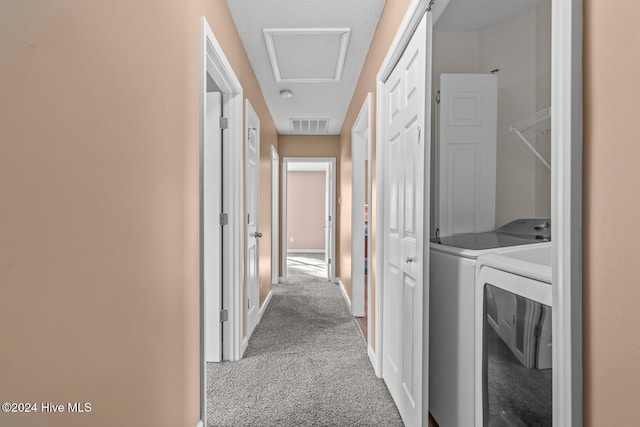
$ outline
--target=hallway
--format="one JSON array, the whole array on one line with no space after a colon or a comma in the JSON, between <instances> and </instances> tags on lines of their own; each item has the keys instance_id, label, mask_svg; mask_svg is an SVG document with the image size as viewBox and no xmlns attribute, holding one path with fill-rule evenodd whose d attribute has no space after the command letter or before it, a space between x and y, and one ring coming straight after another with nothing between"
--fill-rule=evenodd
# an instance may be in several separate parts
<instances>
[{"instance_id":1,"label":"hallway","mask_svg":"<svg viewBox=\"0 0 640 427\"><path fill-rule=\"evenodd\" d=\"M288 281L274 286L272 300L250 341L244 358L238 362L208 363L207 368L207 414L208 426L218 425L231 426L403 426L400 416L383 381L375 376L367 355L367 349L354 318L350 314L337 285L309 274L295 265L290 265Z\"/></svg>"}]
</instances>

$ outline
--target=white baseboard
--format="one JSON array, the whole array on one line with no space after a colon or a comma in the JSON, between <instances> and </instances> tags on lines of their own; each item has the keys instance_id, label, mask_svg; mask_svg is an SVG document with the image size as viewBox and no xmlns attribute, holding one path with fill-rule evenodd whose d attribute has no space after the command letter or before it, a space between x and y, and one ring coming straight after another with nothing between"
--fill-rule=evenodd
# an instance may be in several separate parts
<instances>
[{"instance_id":1,"label":"white baseboard","mask_svg":"<svg viewBox=\"0 0 640 427\"><path fill-rule=\"evenodd\" d=\"M272 298L273 292L271 291L269 291L269 293L266 298L264 303L262 305L259 310L259 315L258 322L259 324L262 318L262 317Z\"/></svg>"},{"instance_id":2,"label":"white baseboard","mask_svg":"<svg viewBox=\"0 0 640 427\"><path fill-rule=\"evenodd\" d=\"M279 280L279 283L284 283L285 281L285 280L284 276L280 276L278 280Z\"/></svg>"},{"instance_id":3,"label":"white baseboard","mask_svg":"<svg viewBox=\"0 0 640 427\"><path fill-rule=\"evenodd\" d=\"M368 353L369 359L373 367L375 373L378 378L381 378L380 374L377 361L378 362L376 353L370 345L368 345Z\"/></svg>"},{"instance_id":4,"label":"white baseboard","mask_svg":"<svg viewBox=\"0 0 640 427\"><path fill-rule=\"evenodd\" d=\"M288 249L287 252L288 254L293 253L323 253L326 251L323 249Z\"/></svg>"},{"instance_id":5,"label":"white baseboard","mask_svg":"<svg viewBox=\"0 0 640 427\"><path fill-rule=\"evenodd\" d=\"M201 419L196 426L197 427L204 427L204 423Z\"/></svg>"},{"instance_id":6,"label":"white baseboard","mask_svg":"<svg viewBox=\"0 0 640 427\"><path fill-rule=\"evenodd\" d=\"M344 289L344 285L342 282L340 278L336 278L336 282L339 286L343 296L346 302L350 312L351 312L352 307L351 302L345 288Z\"/></svg>"},{"instance_id":7,"label":"white baseboard","mask_svg":"<svg viewBox=\"0 0 640 427\"><path fill-rule=\"evenodd\" d=\"M241 359L243 357L246 350L248 346L249 337L245 336L242 341L241 355Z\"/></svg>"}]
</instances>

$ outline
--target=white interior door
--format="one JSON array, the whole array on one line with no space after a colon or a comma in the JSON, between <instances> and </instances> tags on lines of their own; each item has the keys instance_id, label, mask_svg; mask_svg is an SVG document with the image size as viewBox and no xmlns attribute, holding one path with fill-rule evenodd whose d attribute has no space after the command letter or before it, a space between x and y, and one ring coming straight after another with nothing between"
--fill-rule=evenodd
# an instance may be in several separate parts
<instances>
[{"instance_id":1,"label":"white interior door","mask_svg":"<svg viewBox=\"0 0 640 427\"><path fill-rule=\"evenodd\" d=\"M429 112L427 102L430 89L425 82L430 81L432 32L431 13L427 13L418 26L392 73L384 84L382 117L384 130L384 244L383 267L384 272L383 293L383 364L382 375L405 423L409 427L427 425L428 391L428 254L424 253L425 223L429 224L428 213L424 206L429 185L425 181L429 175L428 143L430 132Z\"/></svg>"},{"instance_id":2,"label":"white interior door","mask_svg":"<svg viewBox=\"0 0 640 427\"><path fill-rule=\"evenodd\" d=\"M328 161L326 175L325 198L325 262L327 274L327 280L333 281L333 250L334 252L333 243L333 227L334 219L333 211L334 189L334 172L332 164Z\"/></svg>"},{"instance_id":3,"label":"white interior door","mask_svg":"<svg viewBox=\"0 0 640 427\"><path fill-rule=\"evenodd\" d=\"M365 283L364 272L365 246L364 224L365 218L365 152L367 141L367 134L363 132L352 132L351 150L352 154L352 228L351 232L352 240L351 272L352 286L352 314L357 317L364 316L365 312L364 303L364 287Z\"/></svg>"},{"instance_id":4,"label":"white interior door","mask_svg":"<svg viewBox=\"0 0 640 427\"><path fill-rule=\"evenodd\" d=\"M437 147L438 171L436 178L436 212L435 225L442 237L454 234L490 231L495 229L497 118L497 76L490 74L442 74L440 78L439 139Z\"/></svg>"},{"instance_id":5,"label":"white interior door","mask_svg":"<svg viewBox=\"0 0 640 427\"><path fill-rule=\"evenodd\" d=\"M259 289L260 285L259 266L259 239L263 236L259 229L259 217L258 213L259 199L259 158L260 152L259 129L259 120L247 100L247 127L246 150L246 187L247 231L246 258L247 262L246 275L247 333L247 337L250 337L259 320Z\"/></svg>"},{"instance_id":6,"label":"white interior door","mask_svg":"<svg viewBox=\"0 0 640 427\"><path fill-rule=\"evenodd\" d=\"M222 113L222 94L218 92L207 92L205 99L205 134L203 148L203 246L204 308L204 336L205 358L206 362L220 362L222 358L222 326L220 314L222 308L221 261L222 228L220 224L220 214L222 210L222 196L221 192L222 184L222 130L220 126L220 120Z\"/></svg>"},{"instance_id":7,"label":"white interior door","mask_svg":"<svg viewBox=\"0 0 640 427\"><path fill-rule=\"evenodd\" d=\"M271 171L272 175L271 179L272 187L271 189L272 193L272 228L271 232L272 240L272 247L271 256L272 260L271 264L272 272L272 284L275 284L279 282L279 254L279 245L280 229L279 225L280 209L279 203L280 187L280 179L279 156L275 148L271 146L272 160Z\"/></svg>"}]
</instances>

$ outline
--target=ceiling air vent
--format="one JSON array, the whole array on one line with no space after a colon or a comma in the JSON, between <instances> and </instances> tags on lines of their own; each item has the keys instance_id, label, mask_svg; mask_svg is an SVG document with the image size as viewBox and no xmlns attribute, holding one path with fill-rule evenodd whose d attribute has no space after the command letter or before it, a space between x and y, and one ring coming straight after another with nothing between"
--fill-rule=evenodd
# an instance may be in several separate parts
<instances>
[{"instance_id":1,"label":"ceiling air vent","mask_svg":"<svg viewBox=\"0 0 640 427\"><path fill-rule=\"evenodd\" d=\"M328 130L329 119L290 119L291 127L293 134L326 134Z\"/></svg>"}]
</instances>

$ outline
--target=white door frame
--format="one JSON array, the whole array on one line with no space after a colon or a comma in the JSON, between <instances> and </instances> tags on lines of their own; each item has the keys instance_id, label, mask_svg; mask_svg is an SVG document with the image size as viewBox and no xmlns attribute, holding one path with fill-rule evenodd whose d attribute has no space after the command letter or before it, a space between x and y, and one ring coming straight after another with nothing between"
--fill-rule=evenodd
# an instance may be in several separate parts
<instances>
[{"instance_id":1,"label":"white door frame","mask_svg":"<svg viewBox=\"0 0 640 427\"><path fill-rule=\"evenodd\" d=\"M365 316L365 289L370 287L369 274L365 284L365 248L363 244L365 238L364 231L364 200L370 200L371 177L370 163L367 171L365 171L365 162L370 158L372 111L371 104L372 92L368 94L352 128L351 136L352 170L352 208L351 229L352 241L351 272L352 294L351 303L352 314L357 317ZM365 184L365 172L368 176ZM371 313L370 307L366 312ZM368 334L372 328L368 327ZM371 342L369 336L366 341Z\"/></svg>"},{"instance_id":2,"label":"white door frame","mask_svg":"<svg viewBox=\"0 0 640 427\"><path fill-rule=\"evenodd\" d=\"M551 137L552 162L551 177L552 201L551 217L554 230L552 247L553 317L553 419L554 425L583 426L583 363L582 314L582 158L583 137L582 92L582 44L583 0L552 0L552 60Z\"/></svg>"},{"instance_id":3,"label":"white door frame","mask_svg":"<svg viewBox=\"0 0 640 427\"><path fill-rule=\"evenodd\" d=\"M272 237L271 264L271 280L272 284L278 283L280 278L279 273L280 268L279 255L279 241L280 229L279 225L280 215L280 169L279 165L280 157L275 147L271 145L271 170L272 172L271 183L272 201L271 199L272 217L271 235Z\"/></svg>"},{"instance_id":4,"label":"white door frame","mask_svg":"<svg viewBox=\"0 0 640 427\"><path fill-rule=\"evenodd\" d=\"M554 228L552 269L554 314L553 321L554 350L553 355L553 413L554 425L571 426L581 426L583 421L582 308L582 157L583 131L582 108L582 0L552 0L552 78L551 141L553 162L552 167L552 208L551 215ZM410 5L377 77L377 112L383 111L381 101L382 86L390 74L429 4L429 0L413 0ZM384 133L383 121L378 118L376 127L377 181L376 230L383 230L382 206L384 185L382 143ZM376 354L379 368L377 374L381 376L382 320L382 302L379 296L376 300ZM382 295L383 260L383 247L379 240L376 244L376 263L377 267L376 296ZM433 6L433 19L435 23L450 0L436 0Z\"/></svg>"},{"instance_id":5,"label":"white door frame","mask_svg":"<svg viewBox=\"0 0 640 427\"><path fill-rule=\"evenodd\" d=\"M332 263L330 267L329 281L336 282L335 257L336 229L335 225L336 211L336 181L335 177L336 171L336 157L284 157L282 171L282 216L282 227L281 231L282 235L282 246L281 250L282 260L281 264L283 281L287 281L287 252L288 248L287 241L287 192L288 188L287 177L288 168L290 163L325 163L331 168L329 169L334 175L331 187L324 190L334 196L330 198L330 214L334 225L331 227L330 240L331 241L330 256Z\"/></svg>"},{"instance_id":6,"label":"white door frame","mask_svg":"<svg viewBox=\"0 0 640 427\"><path fill-rule=\"evenodd\" d=\"M256 194L256 216L255 220L256 232L260 237L250 236L246 235L244 239L255 239L256 251L256 267L257 282L253 285L258 288L253 290L257 297L257 301L254 301L257 320L254 326L249 320L249 311L243 319L246 324L246 335L242 340L242 344L241 355L243 355L248 345L249 339L259 320L259 314L260 305L259 301L260 273L260 239L262 233L260 233L260 217L259 213L260 209L260 119L248 99L245 99L245 112L246 116L244 133L245 139L245 181L246 185L245 192L245 205L249 210L249 199L251 192L249 186L252 184L246 175L249 169L249 132L254 131L256 135L257 161L257 170L255 194ZM245 249L245 286L243 298L242 312L245 312L245 306L249 306L250 289L249 270L249 242L245 240L246 244ZM248 229L249 225L244 220L243 214L243 222L246 226L245 233L248 233Z\"/></svg>"},{"instance_id":7,"label":"white door frame","mask_svg":"<svg viewBox=\"0 0 640 427\"><path fill-rule=\"evenodd\" d=\"M242 305L241 296L243 255L243 196L243 89L205 17L201 17L200 119L200 291L200 370L201 421L206 419L206 366L204 354L204 333L206 326L204 320L204 276L203 231L206 220L203 216L203 183L204 169L202 152L205 141L205 102L208 73L223 94L223 115L228 118L228 128L223 133L222 207L228 218L227 224L223 226L222 239L222 284L217 281L216 286L222 287L222 307L228 311L228 321L223 323L223 360L238 360L240 356L242 325ZM220 225L221 219L215 218L212 225Z\"/></svg>"}]
</instances>

